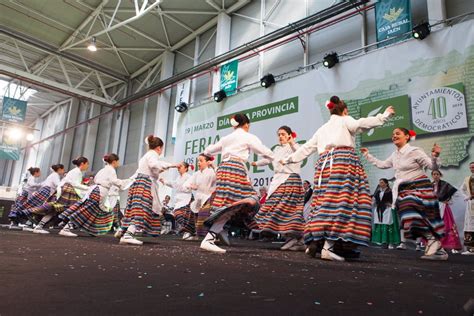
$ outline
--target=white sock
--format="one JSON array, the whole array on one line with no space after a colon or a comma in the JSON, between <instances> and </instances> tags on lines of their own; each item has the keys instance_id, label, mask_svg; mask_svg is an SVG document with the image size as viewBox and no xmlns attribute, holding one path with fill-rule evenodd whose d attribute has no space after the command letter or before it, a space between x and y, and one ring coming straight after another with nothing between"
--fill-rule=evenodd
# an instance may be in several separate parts
<instances>
[{"instance_id":1,"label":"white sock","mask_svg":"<svg viewBox=\"0 0 474 316\"><path fill-rule=\"evenodd\" d=\"M334 246L335 242L330 240L325 240L324 246L323 247L324 249L328 249L328 250L332 248Z\"/></svg>"},{"instance_id":2,"label":"white sock","mask_svg":"<svg viewBox=\"0 0 474 316\"><path fill-rule=\"evenodd\" d=\"M134 235L136 233L136 229L135 225L130 225L127 230L127 232L131 234L132 235Z\"/></svg>"}]
</instances>

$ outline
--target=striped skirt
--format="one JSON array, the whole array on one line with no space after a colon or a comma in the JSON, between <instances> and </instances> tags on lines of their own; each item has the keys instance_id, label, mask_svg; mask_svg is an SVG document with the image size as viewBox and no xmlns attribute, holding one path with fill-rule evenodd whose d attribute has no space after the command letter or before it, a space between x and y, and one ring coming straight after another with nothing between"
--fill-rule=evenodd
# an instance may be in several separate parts
<instances>
[{"instance_id":1,"label":"striped skirt","mask_svg":"<svg viewBox=\"0 0 474 316\"><path fill-rule=\"evenodd\" d=\"M21 210L24 209L24 204L27 202L28 198L28 192L25 190L23 190L21 194L15 199L15 202L12 206L10 211L8 217L12 219L18 217Z\"/></svg>"},{"instance_id":2,"label":"striped skirt","mask_svg":"<svg viewBox=\"0 0 474 316\"><path fill-rule=\"evenodd\" d=\"M52 188L46 186L44 187L43 187L38 191L33 192L24 205L24 210L27 211L32 208L42 206L45 202L49 201L48 200L54 192Z\"/></svg>"},{"instance_id":3,"label":"striped skirt","mask_svg":"<svg viewBox=\"0 0 474 316\"><path fill-rule=\"evenodd\" d=\"M189 205L185 205L187 206L184 206L174 210L174 214L176 222L177 222L180 227L180 231L182 232L186 232L194 235L196 230L195 225L195 215L192 211Z\"/></svg>"},{"instance_id":4,"label":"striped skirt","mask_svg":"<svg viewBox=\"0 0 474 316\"><path fill-rule=\"evenodd\" d=\"M291 174L285 182L278 187L275 191L266 201L261 207L255 217L259 230L263 232L268 232L276 234L281 234L294 235L299 238L303 233L304 229L303 207L304 209L304 191L301 179L298 174Z\"/></svg>"},{"instance_id":5,"label":"striped skirt","mask_svg":"<svg viewBox=\"0 0 474 316\"><path fill-rule=\"evenodd\" d=\"M398 197L396 203L396 207L401 220L401 228L404 230L405 238L410 239L415 239L419 237L423 237L430 233L439 238L444 237L444 223L440 216L439 203L437 198L433 191L433 187L430 181L425 175L414 180L400 184Z\"/></svg>"},{"instance_id":6,"label":"striped skirt","mask_svg":"<svg viewBox=\"0 0 474 316\"><path fill-rule=\"evenodd\" d=\"M61 213L68 209L81 200L81 199L71 184L65 183L61 189L61 193L60 197L56 199L52 195L47 202L40 206L29 209L31 213L40 215L44 215L51 212Z\"/></svg>"},{"instance_id":7,"label":"striped skirt","mask_svg":"<svg viewBox=\"0 0 474 316\"><path fill-rule=\"evenodd\" d=\"M247 169L243 162L231 159L227 161L222 162L219 166L216 173L216 195L212 202L212 209L211 214L205 222L205 226L212 226L215 220L232 209L230 206L234 203L246 198L252 198L256 200L258 205L258 197L256 192L252 186L247 174ZM238 212L252 212L254 208L243 207L239 206Z\"/></svg>"},{"instance_id":8,"label":"striped skirt","mask_svg":"<svg viewBox=\"0 0 474 316\"><path fill-rule=\"evenodd\" d=\"M152 186L152 181L150 177L139 173L138 175L130 188L128 193L127 204L121 227L122 230L127 230L130 225L134 225L136 227L136 231L145 233L150 236L159 236L161 231L160 216L152 211L153 199L151 190Z\"/></svg>"},{"instance_id":9,"label":"striped skirt","mask_svg":"<svg viewBox=\"0 0 474 316\"><path fill-rule=\"evenodd\" d=\"M338 240L368 247L371 235L371 220L372 216L371 201L367 176L360 161L353 148L349 147L339 147L321 154L315 168L315 184L311 209L304 232L306 243L325 239L337 241Z\"/></svg>"},{"instance_id":10,"label":"striped skirt","mask_svg":"<svg viewBox=\"0 0 474 316\"><path fill-rule=\"evenodd\" d=\"M199 211L197 215L196 224L196 235L200 237L205 237L208 232L208 228L204 223L210 215L211 213L212 206L212 202L215 196L214 192L209 199L203 204Z\"/></svg>"},{"instance_id":11,"label":"striped skirt","mask_svg":"<svg viewBox=\"0 0 474 316\"><path fill-rule=\"evenodd\" d=\"M72 214L68 216L69 222L70 223L85 230L92 235L102 235L106 234L111 230L114 220L114 212L106 212L100 208L100 190L97 186L90 194L86 200L80 203ZM69 213L69 209L64 212L65 213Z\"/></svg>"}]
</instances>

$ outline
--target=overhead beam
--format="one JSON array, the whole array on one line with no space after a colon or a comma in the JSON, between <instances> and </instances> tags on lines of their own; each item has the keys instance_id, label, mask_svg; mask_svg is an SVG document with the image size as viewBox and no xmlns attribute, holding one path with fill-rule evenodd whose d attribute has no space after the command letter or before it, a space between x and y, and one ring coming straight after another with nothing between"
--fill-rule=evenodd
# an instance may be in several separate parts
<instances>
[{"instance_id":1,"label":"overhead beam","mask_svg":"<svg viewBox=\"0 0 474 316\"><path fill-rule=\"evenodd\" d=\"M326 9L290 24L280 29L274 31L252 41L244 44L228 52L215 57L199 65L182 72L170 78L161 81L133 95L123 99L118 102L117 106L125 105L146 97L163 89L175 83L218 66L222 63L264 46L306 28L322 22L367 3L369 0L356 0L348 2L349 1L340 2Z\"/></svg>"},{"instance_id":2,"label":"overhead beam","mask_svg":"<svg viewBox=\"0 0 474 316\"><path fill-rule=\"evenodd\" d=\"M30 36L11 29L4 26L0 26L0 33L27 44L46 52L54 55L59 56L88 68L96 70L107 75L111 77L122 81L127 83L127 77L117 72L103 66L92 61L70 53L62 51L60 51L55 47L51 45Z\"/></svg>"},{"instance_id":3,"label":"overhead beam","mask_svg":"<svg viewBox=\"0 0 474 316\"><path fill-rule=\"evenodd\" d=\"M0 73L8 76L12 78L19 79L42 87L68 95L77 97L81 99L89 100L95 103L109 107L113 106L113 101L107 99L66 85L31 74L27 72L23 71L7 66L0 64Z\"/></svg>"}]
</instances>

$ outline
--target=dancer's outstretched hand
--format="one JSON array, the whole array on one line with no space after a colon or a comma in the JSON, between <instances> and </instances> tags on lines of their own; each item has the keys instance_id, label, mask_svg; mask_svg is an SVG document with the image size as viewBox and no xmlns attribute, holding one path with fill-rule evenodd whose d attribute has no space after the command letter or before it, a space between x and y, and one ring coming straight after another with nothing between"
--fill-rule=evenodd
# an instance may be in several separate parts
<instances>
[{"instance_id":1,"label":"dancer's outstretched hand","mask_svg":"<svg viewBox=\"0 0 474 316\"><path fill-rule=\"evenodd\" d=\"M253 166L257 166L257 163L256 162L252 162L251 165Z\"/></svg>"},{"instance_id":2,"label":"dancer's outstretched hand","mask_svg":"<svg viewBox=\"0 0 474 316\"><path fill-rule=\"evenodd\" d=\"M360 150L363 155L368 155L369 153L369 152L368 148L364 148L366 147L360 149Z\"/></svg>"},{"instance_id":3,"label":"dancer's outstretched hand","mask_svg":"<svg viewBox=\"0 0 474 316\"><path fill-rule=\"evenodd\" d=\"M393 106L390 106L384 111L387 112L392 116L395 114L395 110Z\"/></svg>"}]
</instances>

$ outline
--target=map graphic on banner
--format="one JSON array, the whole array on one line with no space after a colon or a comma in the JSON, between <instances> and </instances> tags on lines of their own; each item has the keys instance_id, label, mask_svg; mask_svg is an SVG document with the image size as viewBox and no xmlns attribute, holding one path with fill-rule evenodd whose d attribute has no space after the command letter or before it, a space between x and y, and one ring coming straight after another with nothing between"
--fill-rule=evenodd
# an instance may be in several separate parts
<instances>
[{"instance_id":1,"label":"map graphic on banner","mask_svg":"<svg viewBox=\"0 0 474 316\"><path fill-rule=\"evenodd\" d=\"M220 88L225 91L227 96L233 95L237 93L238 81L238 60L235 60L221 66L220 71Z\"/></svg>"},{"instance_id":2,"label":"map graphic on banner","mask_svg":"<svg viewBox=\"0 0 474 316\"><path fill-rule=\"evenodd\" d=\"M395 37L401 34L408 32L412 29L411 17L410 0L379 0L375 5L375 16L377 35L377 42ZM378 46L384 46L409 37L410 35L406 37L401 37L381 44Z\"/></svg>"},{"instance_id":3,"label":"map graphic on banner","mask_svg":"<svg viewBox=\"0 0 474 316\"><path fill-rule=\"evenodd\" d=\"M2 120L15 123L23 123L25 119L26 112L27 106L27 102L25 101L15 99L4 96L3 101Z\"/></svg>"}]
</instances>

